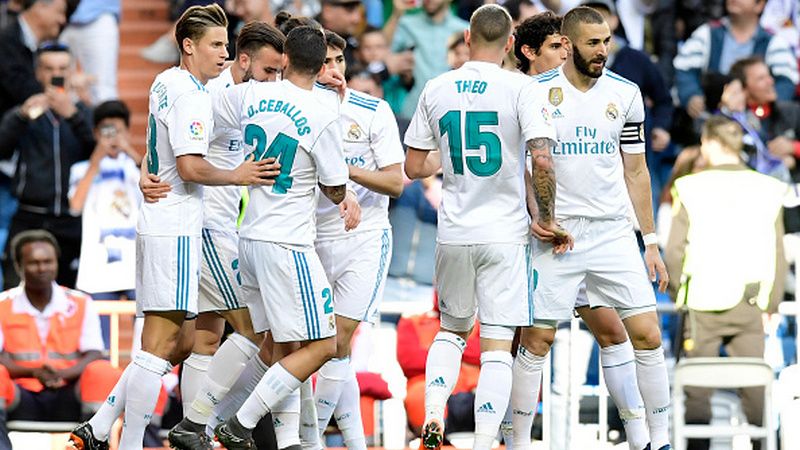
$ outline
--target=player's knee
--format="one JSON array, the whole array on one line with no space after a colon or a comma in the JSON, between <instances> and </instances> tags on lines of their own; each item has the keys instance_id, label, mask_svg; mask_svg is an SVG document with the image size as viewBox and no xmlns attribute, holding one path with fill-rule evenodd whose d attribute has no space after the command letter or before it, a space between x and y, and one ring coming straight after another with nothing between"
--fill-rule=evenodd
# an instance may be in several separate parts
<instances>
[{"instance_id":1,"label":"player's knee","mask_svg":"<svg viewBox=\"0 0 800 450\"><path fill-rule=\"evenodd\" d=\"M636 334L630 336L631 342L634 348L638 350L648 350L655 349L661 346L661 336L660 329L656 326L638 330Z\"/></svg>"},{"instance_id":2,"label":"player's knee","mask_svg":"<svg viewBox=\"0 0 800 450\"><path fill-rule=\"evenodd\" d=\"M184 361L192 352L195 342L194 333L189 333L184 335L174 343L172 353L171 351L169 360L172 365L177 365Z\"/></svg>"},{"instance_id":3,"label":"player's knee","mask_svg":"<svg viewBox=\"0 0 800 450\"><path fill-rule=\"evenodd\" d=\"M522 330L520 344L533 354L541 356L547 355L555 339L555 328L547 326L534 326Z\"/></svg>"},{"instance_id":4,"label":"player's knee","mask_svg":"<svg viewBox=\"0 0 800 450\"><path fill-rule=\"evenodd\" d=\"M623 343L628 340L627 332L621 322L613 323L604 324L598 328L600 329L593 330L596 341L600 347L606 347Z\"/></svg>"},{"instance_id":5,"label":"player's knee","mask_svg":"<svg viewBox=\"0 0 800 450\"><path fill-rule=\"evenodd\" d=\"M475 320L474 316L466 318L460 318L452 316L443 312L440 315L440 326L441 330L455 334L466 341L468 338L474 326Z\"/></svg>"}]
</instances>

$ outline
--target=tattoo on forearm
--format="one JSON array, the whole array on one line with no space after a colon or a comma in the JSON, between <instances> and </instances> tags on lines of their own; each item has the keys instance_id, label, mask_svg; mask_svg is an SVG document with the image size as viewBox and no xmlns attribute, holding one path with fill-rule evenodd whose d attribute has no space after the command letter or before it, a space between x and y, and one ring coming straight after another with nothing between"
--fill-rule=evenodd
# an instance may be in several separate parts
<instances>
[{"instance_id":1,"label":"tattoo on forearm","mask_svg":"<svg viewBox=\"0 0 800 450\"><path fill-rule=\"evenodd\" d=\"M324 195L337 205L343 201L346 194L346 185L334 186L326 186L319 183L319 186Z\"/></svg>"},{"instance_id":2,"label":"tattoo on forearm","mask_svg":"<svg viewBox=\"0 0 800 450\"><path fill-rule=\"evenodd\" d=\"M532 171L532 182L539 214L539 221L548 223L554 220L554 206L556 189L555 176L550 148L550 143L549 139L543 138L536 138L527 142L527 147L532 157L533 164Z\"/></svg>"}]
</instances>

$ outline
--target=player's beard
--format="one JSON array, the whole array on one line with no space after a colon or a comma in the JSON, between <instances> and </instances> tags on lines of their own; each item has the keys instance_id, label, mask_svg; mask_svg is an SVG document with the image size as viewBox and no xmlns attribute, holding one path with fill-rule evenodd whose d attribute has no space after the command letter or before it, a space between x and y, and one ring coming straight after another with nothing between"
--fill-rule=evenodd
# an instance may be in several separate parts
<instances>
[{"instance_id":1,"label":"player's beard","mask_svg":"<svg viewBox=\"0 0 800 450\"><path fill-rule=\"evenodd\" d=\"M576 68L583 75L593 78L599 78L601 75L607 59L606 57L599 56L592 60L588 61L584 59L577 48L574 48L573 55L573 61ZM600 70L596 71L592 71L591 64L594 62L598 62L602 63Z\"/></svg>"},{"instance_id":2,"label":"player's beard","mask_svg":"<svg viewBox=\"0 0 800 450\"><path fill-rule=\"evenodd\" d=\"M247 82L253 79L253 72L250 66L245 71L244 76L243 74L242 82Z\"/></svg>"}]
</instances>

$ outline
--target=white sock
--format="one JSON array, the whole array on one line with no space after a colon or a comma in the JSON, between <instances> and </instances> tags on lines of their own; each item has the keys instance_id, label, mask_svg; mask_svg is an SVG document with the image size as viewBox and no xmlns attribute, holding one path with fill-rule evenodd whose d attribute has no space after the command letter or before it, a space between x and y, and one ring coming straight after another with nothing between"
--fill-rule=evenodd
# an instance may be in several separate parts
<instances>
[{"instance_id":1,"label":"white sock","mask_svg":"<svg viewBox=\"0 0 800 450\"><path fill-rule=\"evenodd\" d=\"M340 398L334 411L334 416L344 441L344 445L350 450L367 450L362 420L360 405L360 390L356 375L352 365L348 364L348 370L347 377L344 383Z\"/></svg>"},{"instance_id":2,"label":"white sock","mask_svg":"<svg viewBox=\"0 0 800 450\"><path fill-rule=\"evenodd\" d=\"M240 424L249 429L253 429L261 418L273 409L272 408L293 391L299 388L302 382L296 378L278 363L269 368L269 369L239 410L236 416Z\"/></svg>"},{"instance_id":3,"label":"white sock","mask_svg":"<svg viewBox=\"0 0 800 450\"><path fill-rule=\"evenodd\" d=\"M512 417L512 413L513 409L510 400L505 413L505 414L500 426L500 430L506 450L513 450L513 438Z\"/></svg>"},{"instance_id":4,"label":"white sock","mask_svg":"<svg viewBox=\"0 0 800 450\"><path fill-rule=\"evenodd\" d=\"M318 419L313 389L312 381L309 377L301 386L299 390L301 402L300 407L300 441L303 449L314 450L322 450L320 434L318 428Z\"/></svg>"},{"instance_id":5,"label":"white sock","mask_svg":"<svg viewBox=\"0 0 800 450\"><path fill-rule=\"evenodd\" d=\"M318 372L317 382L314 396L317 413L318 427L318 433L322 435L332 416L341 395L344 384L346 380L349 368L349 358L332 358L323 365Z\"/></svg>"},{"instance_id":6,"label":"white sock","mask_svg":"<svg viewBox=\"0 0 800 450\"><path fill-rule=\"evenodd\" d=\"M146 351L140 350L135 356L130 366L132 367L127 379L124 423L122 435L120 442L120 448L125 450L142 449L145 429L151 421L162 385L161 377L172 369L171 363Z\"/></svg>"},{"instance_id":7,"label":"white sock","mask_svg":"<svg viewBox=\"0 0 800 450\"><path fill-rule=\"evenodd\" d=\"M638 385L646 410L647 421L650 433L651 448L658 449L665 445L669 444L669 418L670 400L669 381L665 363L663 350L660 346L651 350L634 350Z\"/></svg>"},{"instance_id":8,"label":"white sock","mask_svg":"<svg viewBox=\"0 0 800 450\"><path fill-rule=\"evenodd\" d=\"M125 407L126 389L127 380L133 366L132 362L126 367L117 383L98 410L89 420L89 424L91 425L94 437L102 441L107 441L113 424L122 413Z\"/></svg>"},{"instance_id":9,"label":"white sock","mask_svg":"<svg viewBox=\"0 0 800 450\"><path fill-rule=\"evenodd\" d=\"M487 450L491 449L508 406L512 383L512 369L513 359L509 351L487 351L481 353L481 369L475 396L475 440L473 446L473 450Z\"/></svg>"},{"instance_id":10,"label":"white sock","mask_svg":"<svg viewBox=\"0 0 800 450\"><path fill-rule=\"evenodd\" d=\"M207 431L211 431L210 435L213 435L213 431L215 427L235 414L241 407L244 402L263 377L269 368L269 365L263 362L257 353L248 361L239 377L231 388L228 393L216 407L208 421Z\"/></svg>"},{"instance_id":11,"label":"white sock","mask_svg":"<svg viewBox=\"0 0 800 450\"><path fill-rule=\"evenodd\" d=\"M257 354L259 348L248 339L238 333L234 333L222 344L212 358L195 397L188 411L184 408L186 417L193 422L199 424L206 424L214 409L227 394L239 377L250 358Z\"/></svg>"},{"instance_id":12,"label":"white sock","mask_svg":"<svg viewBox=\"0 0 800 450\"><path fill-rule=\"evenodd\" d=\"M645 415L645 410L636 379L636 369L633 348L629 341L600 349L600 359L605 380L609 393L617 407L626 432L628 445L631 450L642 450L650 441Z\"/></svg>"},{"instance_id":13,"label":"white sock","mask_svg":"<svg viewBox=\"0 0 800 450\"><path fill-rule=\"evenodd\" d=\"M426 361L425 416L425 424L434 418L444 424L444 410L448 399L457 382L460 370L461 359L467 343L456 334L445 331L439 331L430 347Z\"/></svg>"},{"instance_id":14,"label":"white sock","mask_svg":"<svg viewBox=\"0 0 800 450\"><path fill-rule=\"evenodd\" d=\"M180 382L181 396L184 417L188 417L191 410L192 403L196 397L209 366L212 360L212 355L205 355L193 352L183 363Z\"/></svg>"},{"instance_id":15,"label":"white sock","mask_svg":"<svg viewBox=\"0 0 800 450\"><path fill-rule=\"evenodd\" d=\"M299 389L295 389L274 406L271 411L273 423L278 449L285 449L291 446L297 446L301 444L299 436L300 406L300 393Z\"/></svg>"},{"instance_id":16,"label":"white sock","mask_svg":"<svg viewBox=\"0 0 800 450\"><path fill-rule=\"evenodd\" d=\"M520 344L513 366L513 376L511 400L513 411L512 418L514 438L513 443L515 450L526 450L532 448L531 435L531 430L537 409L542 372L547 356L537 356Z\"/></svg>"}]
</instances>

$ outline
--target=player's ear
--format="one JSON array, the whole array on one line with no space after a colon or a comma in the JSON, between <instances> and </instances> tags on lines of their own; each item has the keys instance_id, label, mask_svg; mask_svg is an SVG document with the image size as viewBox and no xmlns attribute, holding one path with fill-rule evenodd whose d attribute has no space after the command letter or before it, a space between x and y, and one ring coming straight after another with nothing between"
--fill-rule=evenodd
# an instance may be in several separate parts
<instances>
[{"instance_id":1,"label":"player's ear","mask_svg":"<svg viewBox=\"0 0 800 450\"><path fill-rule=\"evenodd\" d=\"M326 73L327 69L327 65L325 64L323 64L320 69L317 75L317 78L319 78L323 76Z\"/></svg>"},{"instance_id":2,"label":"player's ear","mask_svg":"<svg viewBox=\"0 0 800 450\"><path fill-rule=\"evenodd\" d=\"M289 59L287 54L285 53L283 53L281 57L282 62L281 63L282 67L282 71L284 71L285 73L287 66L288 68Z\"/></svg>"},{"instance_id":3,"label":"player's ear","mask_svg":"<svg viewBox=\"0 0 800 450\"><path fill-rule=\"evenodd\" d=\"M527 59L532 63L535 59L536 57L536 53L529 45L525 44L521 46L521 51L526 58Z\"/></svg>"},{"instance_id":4,"label":"player's ear","mask_svg":"<svg viewBox=\"0 0 800 450\"><path fill-rule=\"evenodd\" d=\"M245 71L249 68L250 64L250 57L247 53L243 52L239 52L237 59L237 62L240 68Z\"/></svg>"},{"instance_id":5,"label":"player's ear","mask_svg":"<svg viewBox=\"0 0 800 450\"><path fill-rule=\"evenodd\" d=\"M507 42L504 48L504 53L508 54L510 50L514 48L515 38L514 34L513 33L509 35Z\"/></svg>"},{"instance_id":6,"label":"player's ear","mask_svg":"<svg viewBox=\"0 0 800 450\"><path fill-rule=\"evenodd\" d=\"M194 51L194 42L189 38L187 37L183 39L181 47L182 51L187 55L192 55Z\"/></svg>"},{"instance_id":7,"label":"player's ear","mask_svg":"<svg viewBox=\"0 0 800 450\"><path fill-rule=\"evenodd\" d=\"M561 41L562 45L566 50L569 56L572 54L572 44L568 37L564 35L561 35Z\"/></svg>"},{"instance_id":8,"label":"player's ear","mask_svg":"<svg viewBox=\"0 0 800 450\"><path fill-rule=\"evenodd\" d=\"M465 29L464 32L464 36L465 44L469 47L471 46L470 35L470 31L469 29Z\"/></svg>"}]
</instances>

